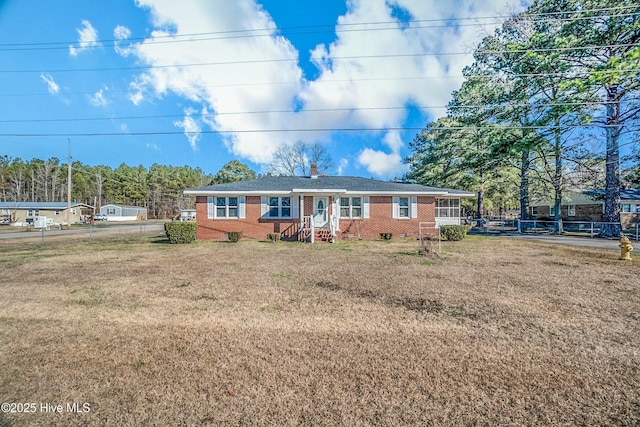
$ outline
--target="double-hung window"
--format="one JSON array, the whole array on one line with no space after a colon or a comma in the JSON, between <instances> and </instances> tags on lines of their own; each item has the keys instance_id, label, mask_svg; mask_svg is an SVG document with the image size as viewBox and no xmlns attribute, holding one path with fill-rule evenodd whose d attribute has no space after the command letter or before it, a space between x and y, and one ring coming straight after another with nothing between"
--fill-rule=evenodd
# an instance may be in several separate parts
<instances>
[{"instance_id":1,"label":"double-hung window","mask_svg":"<svg viewBox=\"0 0 640 427\"><path fill-rule=\"evenodd\" d=\"M246 196L207 196L207 219L241 219L245 218L246 210Z\"/></svg>"},{"instance_id":2,"label":"double-hung window","mask_svg":"<svg viewBox=\"0 0 640 427\"><path fill-rule=\"evenodd\" d=\"M270 196L268 199L268 214L269 218L290 218L292 215L291 197L282 197Z\"/></svg>"},{"instance_id":3,"label":"double-hung window","mask_svg":"<svg viewBox=\"0 0 640 427\"><path fill-rule=\"evenodd\" d=\"M215 201L216 211L216 218L239 218L239 210L238 197L229 197L217 196Z\"/></svg>"},{"instance_id":4,"label":"double-hung window","mask_svg":"<svg viewBox=\"0 0 640 427\"><path fill-rule=\"evenodd\" d=\"M398 198L399 210L399 217L402 218L409 218L410 216L410 202L409 197L400 197Z\"/></svg>"},{"instance_id":5,"label":"double-hung window","mask_svg":"<svg viewBox=\"0 0 640 427\"><path fill-rule=\"evenodd\" d=\"M340 218L362 218L362 197L340 197Z\"/></svg>"},{"instance_id":6,"label":"double-hung window","mask_svg":"<svg viewBox=\"0 0 640 427\"><path fill-rule=\"evenodd\" d=\"M570 216L576 216L576 212L575 205L568 205L567 211L567 215Z\"/></svg>"},{"instance_id":7,"label":"double-hung window","mask_svg":"<svg viewBox=\"0 0 640 427\"><path fill-rule=\"evenodd\" d=\"M403 219L418 218L418 198L415 196L393 196L392 199L392 218L399 219Z\"/></svg>"},{"instance_id":8,"label":"double-hung window","mask_svg":"<svg viewBox=\"0 0 640 427\"><path fill-rule=\"evenodd\" d=\"M631 204L621 204L621 212L626 213L630 213L631 211Z\"/></svg>"}]
</instances>

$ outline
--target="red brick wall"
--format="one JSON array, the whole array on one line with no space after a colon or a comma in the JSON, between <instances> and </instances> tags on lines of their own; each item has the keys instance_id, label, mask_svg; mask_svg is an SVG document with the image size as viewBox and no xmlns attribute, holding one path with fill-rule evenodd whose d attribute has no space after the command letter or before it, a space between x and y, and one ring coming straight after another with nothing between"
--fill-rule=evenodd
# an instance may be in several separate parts
<instances>
[{"instance_id":1,"label":"red brick wall","mask_svg":"<svg viewBox=\"0 0 640 427\"><path fill-rule=\"evenodd\" d=\"M603 221L603 208L601 204L587 204L583 205L575 205L575 216L568 216L568 206L561 206L561 214L563 221L578 221L599 222ZM536 219L543 220L551 220L555 219L550 215L551 208L548 206L538 206L538 213Z\"/></svg>"},{"instance_id":2,"label":"red brick wall","mask_svg":"<svg viewBox=\"0 0 640 427\"><path fill-rule=\"evenodd\" d=\"M288 235L295 235L299 227L299 219L261 219L261 196L246 196L246 208L245 219L207 219L207 196L198 196L196 199L196 218L198 223L197 240L222 240L226 239L225 233L232 231L239 231L243 232L243 238L256 239L266 239L268 233L284 233Z\"/></svg>"},{"instance_id":3,"label":"red brick wall","mask_svg":"<svg viewBox=\"0 0 640 427\"><path fill-rule=\"evenodd\" d=\"M370 217L366 219L341 219L339 227L341 231L337 238L350 238L379 239L381 232L392 233L394 238L404 236L409 237L417 237L419 230L418 222L435 222L435 198L428 196L418 196L418 218L404 219L392 219L392 196L370 196ZM226 238L225 233L232 231L243 231L243 238L256 239L266 239L268 233L284 233L293 237L297 233L300 219L284 219L280 220L260 219L261 213L261 196L246 196L246 219L207 219L207 196L197 196L196 201L197 221L199 225L197 233L197 240L222 240ZM313 210L313 195L304 197L304 216L312 215ZM330 214L333 198L329 197Z\"/></svg>"},{"instance_id":4,"label":"red brick wall","mask_svg":"<svg viewBox=\"0 0 640 427\"><path fill-rule=\"evenodd\" d=\"M417 237L419 232L419 222L435 222L435 198L428 196L418 196L418 218L396 218L392 218L393 214L392 209L392 196L370 196L370 214L368 219L341 219L339 227L341 231L339 238L356 238L360 237L364 239L380 239L380 233L392 233L394 238L403 236L408 237Z\"/></svg>"}]
</instances>

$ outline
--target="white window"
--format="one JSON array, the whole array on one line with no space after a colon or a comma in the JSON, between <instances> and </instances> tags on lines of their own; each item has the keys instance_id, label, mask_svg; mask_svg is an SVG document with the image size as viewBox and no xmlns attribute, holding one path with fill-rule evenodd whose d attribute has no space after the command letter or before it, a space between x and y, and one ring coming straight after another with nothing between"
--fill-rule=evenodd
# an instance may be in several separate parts
<instances>
[{"instance_id":1,"label":"white window","mask_svg":"<svg viewBox=\"0 0 640 427\"><path fill-rule=\"evenodd\" d=\"M531 209L531 215L535 217L536 216L538 215L538 207L534 206L532 206Z\"/></svg>"},{"instance_id":2,"label":"white window","mask_svg":"<svg viewBox=\"0 0 640 427\"><path fill-rule=\"evenodd\" d=\"M393 197L392 200L393 207L392 216L394 218L406 219L411 218L418 218L417 211L417 197L400 196L398 197Z\"/></svg>"},{"instance_id":3,"label":"white window","mask_svg":"<svg viewBox=\"0 0 640 427\"><path fill-rule=\"evenodd\" d=\"M340 218L362 218L362 210L363 202L362 197L340 197Z\"/></svg>"},{"instance_id":4,"label":"white window","mask_svg":"<svg viewBox=\"0 0 640 427\"><path fill-rule=\"evenodd\" d=\"M399 217L402 218L409 218L410 216L409 214L410 212L409 197L399 197Z\"/></svg>"},{"instance_id":5,"label":"white window","mask_svg":"<svg viewBox=\"0 0 640 427\"><path fill-rule=\"evenodd\" d=\"M107 215L115 215L116 213L116 209L114 208L107 208Z\"/></svg>"},{"instance_id":6,"label":"white window","mask_svg":"<svg viewBox=\"0 0 640 427\"><path fill-rule=\"evenodd\" d=\"M35 216L35 217L39 216L39 209L29 209L27 215L28 217L32 217Z\"/></svg>"},{"instance_id":7,"label":"white window","mask_svg":"<svg viewBox=\"0 0 640 427\"><path fill-rule=\"evenodd\" d=\"M640 204L637 204L635 205L636 209L636 213L640 213Z\"/></svg>"},{"instance_id":8,"label":"white window","mask_svg":"<svg viewBox=\"0 0 640 427\"><path fill-rule=\"evenodd\" d=\"M229 219L245 218L245 196L207 196L207 219L220 219L231 218Z\"/></svg>"},{"instance_id":9,"label":"white window","mask_svg":"<svg viewBox=\"0 0 640 427\"><path fill-rule=\"evenodd\" d=\"M239 218L239 212L238 197L221 197L219 196L215 198L216 214L216 218Z\"/></svg>"},{"instance_id":10,"label":"white window","mask_svg":"<svg viewBox=\"0 0 640 427\"><path fill-rule=\"evenodd\" d=\"M555 216L555 206L551 206L553 207L550 207L550 216Z\"/></svg>"},{"instance_id":11,"label":"white window","mask_svg":"<svg viewBox=\"0 0 640 427\"><path fill-rule=\"evenodd\" d=\"M60 216L60 210L55 210L54 213L54 215L58 216L59 214Z\"/></svg>"},{"instance_id":12,"label":"white window","mask_svg":"<svg viewBox=\"0 0 640 427\"><path fill-rule=\"evenodd\" d=\"M299 209L299 198L296 196L261 196L261 213L260 217L264 219L297 218Z\"/></svg>"},{"instance_id":13,"label":"white window","mask_svg":"<svg viewBox=\"0 0 640 427\"><path fill-rule=\"evenodd\" d=\"M436 199L436 209L435 216L439 218L460 218L460 199Z\"/></svg>"},{"instance_id":14,"label":"white window","mask_svg":"<svg viewBox=\"0 0 640 427\"><path fill-rule=\"evenodd\" d=\"M292 202L291 197L283 197L270 196L268 199L268 218L290 218L292 215Z\"/></svg>"},{"instance_id":15,"label":"white window","mask_svg":"<svg viewBox=\"0 0 640 427\"><path fill-rule=\"evenodd\" d=\"M570 216L576 216L575 205L568 205L567 209L568 213L567 215Z\"/></svg>"},{"instance_id":16,"label":"white window","mask_svg":"<svg viewBox=\"0 0 640 427\"><path fill-rule=\"evenodd\" d=\"M621 212L626 213L630 213L631 211L631 205L629 204L621 204Z\"/></svg>"}]
</instances>

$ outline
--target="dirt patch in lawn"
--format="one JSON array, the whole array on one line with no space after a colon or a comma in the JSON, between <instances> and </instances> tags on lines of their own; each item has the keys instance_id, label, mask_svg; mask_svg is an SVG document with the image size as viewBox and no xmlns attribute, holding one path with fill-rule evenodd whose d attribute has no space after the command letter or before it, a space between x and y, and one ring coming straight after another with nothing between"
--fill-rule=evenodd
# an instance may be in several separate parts
<instances>
[{"instance_id":1,"label":"dirt patch in lawn","mask_svg":"<svg viewBox=\"0 0 640 427\"><path fill-rule=\"evenodd\" d=\"M342 242L332 245L240 241L236 244L206 242L189 245L172 245L150 242L59 242L40 249L15 245L0 248L0 402L37 403L35 413L0 413L0 426L101 425L438 425L467 424L556 425L631 425L640 423L640 263L618 261L613 252L561 247L530 242L472 237L465 242L443 243L443 253L438 259L419 257L417 241ZM85 413L68 412L66 403L89 404ZM45 403L64 406L62 415L41 410Z\"/></svg>"}]
</instances>

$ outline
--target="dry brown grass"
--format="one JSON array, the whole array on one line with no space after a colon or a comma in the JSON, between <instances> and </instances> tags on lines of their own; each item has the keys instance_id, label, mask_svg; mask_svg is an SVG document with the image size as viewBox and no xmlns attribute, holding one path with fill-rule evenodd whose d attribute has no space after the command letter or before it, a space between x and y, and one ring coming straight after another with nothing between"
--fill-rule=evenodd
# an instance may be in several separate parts
<instances>
[{"instance_id":1,"label":"dry brown grass","mask_svg":"<svg viewBox=\"0 0 640 427\"><path fill-rule=\"evenodd\" d=\"M90 402L89 414L2 414L0 426L103 425L121 426L220 425L637 425L640 421L640 263L617 261L616 253L499 239L473 238L469 241L445 244L442 256L434 260L417 255L417 242L346 242L313 245L255 242L170 245L159 243L57 243L38 250L26 243L2 246L0 257L0 402Z\"/></svg>"}]
</instances>

